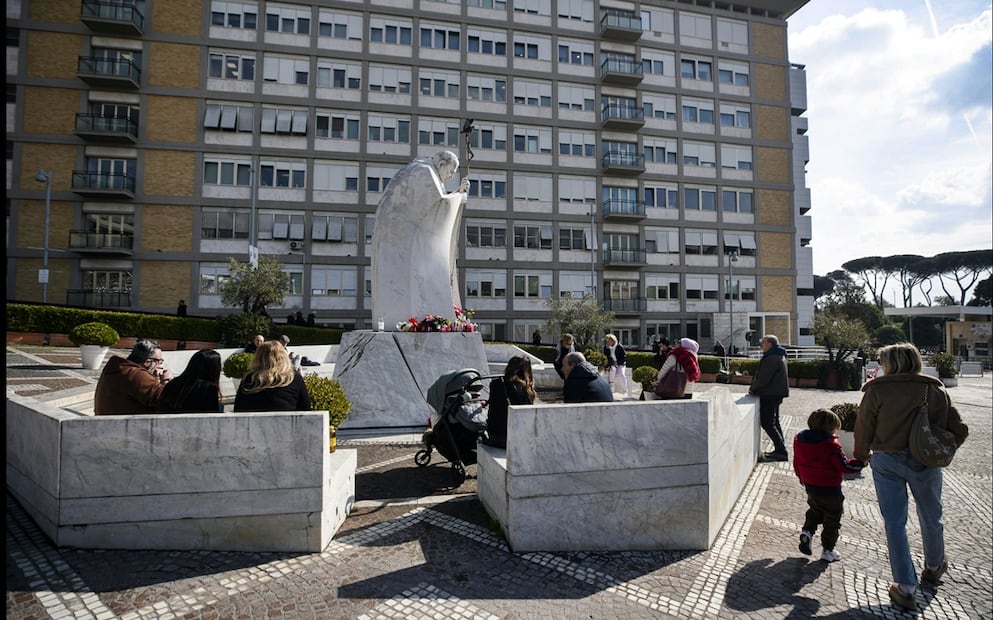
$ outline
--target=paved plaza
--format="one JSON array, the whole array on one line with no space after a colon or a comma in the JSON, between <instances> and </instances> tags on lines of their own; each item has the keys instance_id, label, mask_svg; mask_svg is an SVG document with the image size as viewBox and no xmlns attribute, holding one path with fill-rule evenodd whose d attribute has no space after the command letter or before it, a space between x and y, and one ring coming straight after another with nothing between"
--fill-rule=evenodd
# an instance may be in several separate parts
<instances>
[{"instance_id":1,"label":"paved plaza","mask_svg":"<svg viewBox=\"0 0 993 620\"><path fill-rule=\"evenodd\" d=\"M55 548L8 493L6 502L7 617L19 619L203 618L491 619L786 618L870 618L993 619L993 377L963 377L949 392L970 428L970 437L943 476L948 571L937 586L922 586L917 593L920 614L903 613L890 604L886 591L891 580L881 519L869 467L861 476L845 482L846 509L838 545L841 562L820 562L819 536L814 539L814 556L801 555L796 546L807 503L789 462L758 464L712 547L705 552L511 553L477 500L474 477L452 490L449 464L437 453L431 465L420 470L414 463L418 433L379 439L339 433L339 447L357 449L356 506L330 544L322 553L248 553L193 551L108 551ZM81 369L78 350L71 348L7 346L7 391L47 399L93 386L99 373ZM860 400L861 393L794 388L782 408L788 439L805 427L807 414L818 407ZM919 571L923 562L919 529L912 508L908 535ZM718 386L742 394L746 386Z\"/></svg>"}]
</instances>

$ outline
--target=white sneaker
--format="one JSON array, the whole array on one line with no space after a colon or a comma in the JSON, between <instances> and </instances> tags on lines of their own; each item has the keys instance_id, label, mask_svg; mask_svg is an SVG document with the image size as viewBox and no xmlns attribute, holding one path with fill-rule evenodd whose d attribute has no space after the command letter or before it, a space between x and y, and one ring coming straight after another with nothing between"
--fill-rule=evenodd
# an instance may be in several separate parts
<instances>
[{"instance_id":1,"label":"white sneaker","mask_svg":"<svg viewBox=\"0 0 993 620\"><path fill-rule=\"evenodd\" d=\"M840 554L833 550L825 549L821 556L821 560L828 562L835 562L840 560L841 558Z\"/></svg>"}]
</instances>

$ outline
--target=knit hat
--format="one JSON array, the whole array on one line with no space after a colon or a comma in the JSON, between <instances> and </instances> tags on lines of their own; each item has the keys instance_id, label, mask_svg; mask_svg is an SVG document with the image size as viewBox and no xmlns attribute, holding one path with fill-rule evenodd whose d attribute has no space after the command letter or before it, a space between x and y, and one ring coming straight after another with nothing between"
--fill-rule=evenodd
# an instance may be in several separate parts
<instances>
[{"instance_id":1,"label":"knit hat","mask_svg":"<svg viewBox=\"0 0 993 620\"><path fill-rule=\"evenodd\" d=\"M682 338L680 341L680 346L683 348L688 350L694 354L697 354L699 350L699 344L695 341L691 339L687 338Z\"/></svg>"},{"instance_id":2,"label":"knit hat","mask_svg":"<svg viewBox=\"0 0 993 620\"><path fill-rule=\"evenodd\" d=\"M290 342L290 338L286 335L281 335L281 340L284 345L288 345Z\"/></svg>"}]
</instances>

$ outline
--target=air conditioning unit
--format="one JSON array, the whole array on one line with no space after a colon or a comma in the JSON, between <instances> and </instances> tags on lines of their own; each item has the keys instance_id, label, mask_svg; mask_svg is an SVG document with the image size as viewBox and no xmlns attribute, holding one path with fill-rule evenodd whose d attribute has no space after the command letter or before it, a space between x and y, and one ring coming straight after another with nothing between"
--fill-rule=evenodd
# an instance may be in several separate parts
<instances>
[{"instance_id":1,"label":"air conditioning unit","mask_svg":"<svg viewBox=\"0 0 993 620\"><path fill-rule=\"evenodd\" d=\"M303 241L293 240L289 241L289 246L291 250L302 250L303 248Z\"/></svg>"}]
</instances>

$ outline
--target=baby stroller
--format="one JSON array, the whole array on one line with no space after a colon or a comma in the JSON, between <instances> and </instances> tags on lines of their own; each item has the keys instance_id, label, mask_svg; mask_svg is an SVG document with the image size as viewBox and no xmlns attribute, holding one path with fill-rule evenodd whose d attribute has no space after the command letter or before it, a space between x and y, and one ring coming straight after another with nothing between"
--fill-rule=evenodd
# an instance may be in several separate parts
<instances>
[{"instance_id":1,"label":"baby stroller","mask_svg":"<svg viewBox=\"0 0 993 620\"><path fill-rule=\"evenodd\" d=\"M477 463L476 444L486 431L486 400L482 381L497 376L482 376L476 369L467 368L443 374L429 388L426 399L436 412L428 421L429 427L422 435L423 448L414 455L414 462L422 468L431 463L431 455L435 448L452 464L455 486L460 486L466 479L465 466Z\"/></svg>"}]
</instances>

